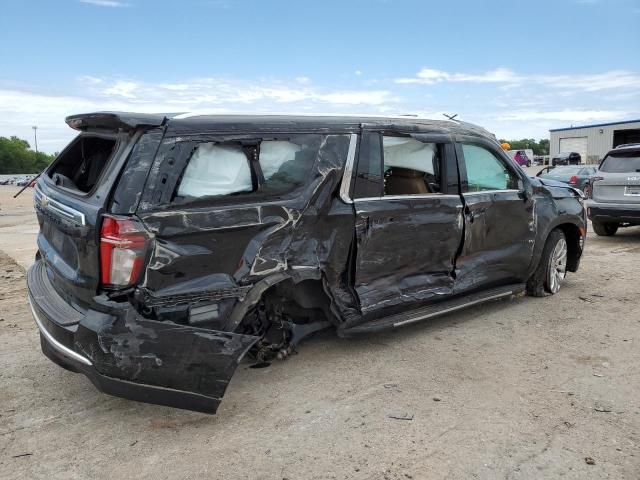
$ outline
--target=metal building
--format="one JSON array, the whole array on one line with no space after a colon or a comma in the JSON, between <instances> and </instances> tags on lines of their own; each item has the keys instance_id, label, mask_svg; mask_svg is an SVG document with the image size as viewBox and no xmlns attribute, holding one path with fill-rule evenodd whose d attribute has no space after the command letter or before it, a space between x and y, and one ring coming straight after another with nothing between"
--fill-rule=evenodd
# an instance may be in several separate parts
<instances>
[{"instance_id":1,"label":"metal building","mask_svg":"<svg viewBox=\"0 0 640 480\"><path fill-rule=\"evenodd\" d=\"M550 130L550 154L551 158L560 152L579 152L583 163L599 163L606 153L613 148L621 144L632 143L640 143L640 119L635 120L589 125L585 126L554 129Z\"/></svg>"}]
</instances>

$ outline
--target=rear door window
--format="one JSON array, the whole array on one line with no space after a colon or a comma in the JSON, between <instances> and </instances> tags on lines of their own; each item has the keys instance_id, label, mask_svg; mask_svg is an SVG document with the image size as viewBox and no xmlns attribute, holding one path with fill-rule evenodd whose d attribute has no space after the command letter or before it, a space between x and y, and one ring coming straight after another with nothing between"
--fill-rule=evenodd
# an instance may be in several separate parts
<instances>
[{"instance_id":1,"label":"rear door window","mask_svg":"<svg viewBox=\"0 0 640 480\"><path fill-rule=\"evenodd\" d=\"M385 136L383 142L384 195L440 194L440 157L438 144L422 142L410 137Z\"/></svg>"}]
</instances>

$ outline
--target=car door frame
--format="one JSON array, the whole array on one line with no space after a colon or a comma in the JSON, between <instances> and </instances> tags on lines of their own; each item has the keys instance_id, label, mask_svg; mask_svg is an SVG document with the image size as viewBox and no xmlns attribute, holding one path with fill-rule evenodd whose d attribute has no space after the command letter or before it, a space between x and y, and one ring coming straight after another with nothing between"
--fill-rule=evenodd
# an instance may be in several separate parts
<instances>
[{"instance_id":1,"label":"car door frame","mask_svg":"<svg viewBox=\"0 0 640 480\"><path fill-rule=\"evenodd\" d=\"M517 282L526 281L536 239L536 226L535 203L531 184L525 172L511 160L497 143L483 137L457 134L455 138L455 148L458 161L461 194L464 204L464 240L456 265L456 294ZM468 180L463 144L475 145L486 149L496 157L508 171L518 178L519 189L499 189L476 192L467 192ZM490 220L497 216L495 210L492 217L487 214L489 208L495 208L497 202L517 207L521 205L527 215L519 225L510 224L515 228L506 229L489 226L481 230L476 222L489 216ZM473 252L492 245L491 241L505 246L499 249L487 250L485 256ZM518 236L516 244L510 246L506 240L513 234Z\"/></svg>"},{"instance_id":2,"label":"car door frame","mask_svg":"<svg viewBox=\"0 0 640 480\"><path fill-rule=\"evenodd\" d=\"M355 220L354 249L351 258L351 272L350 285L359 303L359 307L365 322L410 306L419 306L432 301L444 299L453 293L455 263L463 238L463 206L460 191L457 161L453 137L443 133L419 133L413 129L376 127L363 127L361 132L357 158L352 167L353 172L347 172L351 181L348 198L343 195L343 200L353 203ZM433 274L431 280L418 288L415 295L407 295L407 289L403 293L400 283L404 278L392 275L398 271L389 266L389 278L375 282L375 286L368 290L362 288L358 278L360 263L359 254L364 250L363 241L371 238L371 233L378 229L380 233L392 223L403 210L408 215L422 211L423 215L441 215L451 214L449 224L455 228L446 233L447 238L439 238L439 244L445 244L449 252L450 268L447 269L447 278L436 279L437 275ZM382 147L382 139L383 135L398 136L409 136L426 143L442 144L441 186L442 194L384 195L383 191L384 179L382 171L384 162ZM366 142L368 135L380 135L380 171L378 195L353 198L357 188L358 177L363 172L364 156L367 152ZM392 256L381 255L372 262L393 262ZM427 212L426 206L438 208L430 208L434 213ZM386 207L390 209L384 214Z\"/></svg>"}]
</instances>

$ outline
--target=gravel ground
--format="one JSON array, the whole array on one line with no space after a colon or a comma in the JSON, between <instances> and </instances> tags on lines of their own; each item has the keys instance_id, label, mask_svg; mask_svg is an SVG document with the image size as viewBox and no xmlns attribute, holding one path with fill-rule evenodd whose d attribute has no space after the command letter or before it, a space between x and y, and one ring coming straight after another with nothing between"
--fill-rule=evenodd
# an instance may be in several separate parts
<instances>
[{"instance_id":1,"label":"gravel ground","mask_svg":"<svg viewBox=\"0 0 640 480\"><path fill-rule=\"evenodd\" d=\"M590 233L580 272L570 275L559 295L541 299L524 297L483 306L394 332L342 340L327 332L304 343L296 356L262 370L241 364L215 417L121 400L98 393L85 377L60 369L40 353L38 335L27 306L24 270L13 258L28 264L27 248L33 250L35 218L29 207L29 196L9 202L7 188L0 193L0 283L0 478L145 478L296 479L587 478L640 479L640 323L638 265L640 258L640 228L623 229L613 238L602 238ZM14 239L23 228L21 243Z\"/></svg>"}]
</instances>

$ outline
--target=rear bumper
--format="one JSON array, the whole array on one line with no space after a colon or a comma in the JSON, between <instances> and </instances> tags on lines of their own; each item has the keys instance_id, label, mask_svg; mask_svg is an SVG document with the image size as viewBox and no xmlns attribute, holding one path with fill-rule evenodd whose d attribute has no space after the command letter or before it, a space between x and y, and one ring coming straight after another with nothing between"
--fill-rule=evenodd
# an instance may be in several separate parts
<instances>
[{"instance_id":1,"label":"rear bumper","mask_svg":"<svg viewBox=\"0 0 640 480\"><path fill-rule=\"evenodd\" d=\"M77 318L70 319L61 312L65 302L54 292L41 260L29 269L27 280L31 310L40 333L42 351L52 361L69 370L84 374L102 392L127 399L208 413L215 413L230 379L240 359L256 341L257 337L200 329L144 319L130 308L118 308L108 314L92 310L82 313L76 311Z\"/></svg>"},{"instance_id":2,"label":"rear bumper","mask_svg":"<svg viewBox=\"0 0 640 480\"><path fill-rule=\"evenodd\" d=\"M587 203L587 215L590 220L600 222L640 224L640 205L618 204L612 204L598 203L591 201Z\"/></svg>"}]
</instances>

